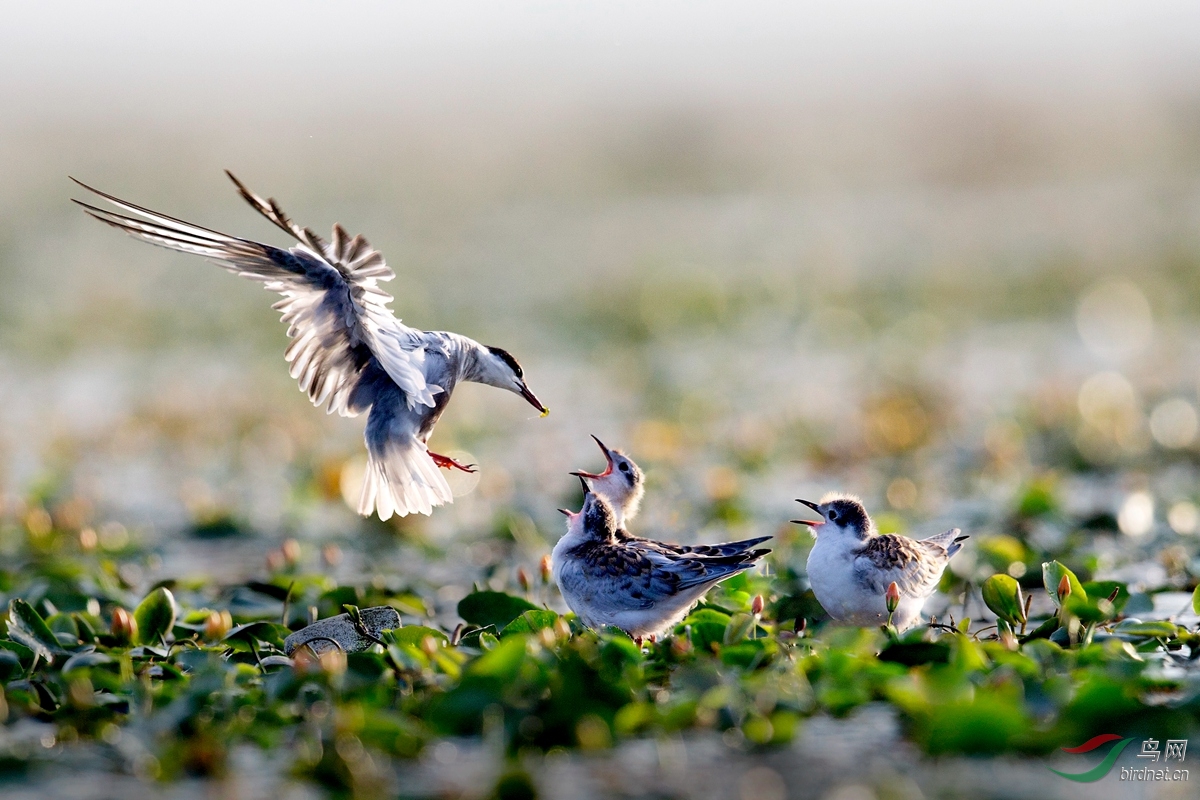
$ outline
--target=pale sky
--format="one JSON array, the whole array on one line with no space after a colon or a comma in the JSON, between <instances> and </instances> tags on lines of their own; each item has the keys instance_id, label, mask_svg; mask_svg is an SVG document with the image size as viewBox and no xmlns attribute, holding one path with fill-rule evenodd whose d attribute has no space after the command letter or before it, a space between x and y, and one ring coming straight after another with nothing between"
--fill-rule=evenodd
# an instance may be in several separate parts
<instances>
[{"instance_id":1,"label":"pale sky","mask_svg":"<svg viewBox=\"0 0 1200 800\"><path fill-rule=\"evenodd\" d=\"M1200 72L1200 3L1190 2L870 2L580 2L323 2L288 0L177 2L6 2L0 3L0 93L9 120L29 116L136 110L151 114L203 113L206 103L220 109L280 103L328 108L349 100L419 99L424 102L495 102L532 97L559 99L595 94L692 96L702 99L791 92L816 96L901 91L932 83L978 82L1043 89L1066 86L1075 91L1094 85L1140 92L1148 85L1193 87Z\"/></svg>"}]
</instances>

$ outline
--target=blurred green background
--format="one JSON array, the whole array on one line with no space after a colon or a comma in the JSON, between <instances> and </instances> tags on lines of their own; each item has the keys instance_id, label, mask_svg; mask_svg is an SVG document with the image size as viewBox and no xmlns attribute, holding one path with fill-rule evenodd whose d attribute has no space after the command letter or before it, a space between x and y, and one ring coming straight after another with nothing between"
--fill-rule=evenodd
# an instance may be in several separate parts
<instances>
[{"instance_id":1,"label":"blurred green background","mask_svg":"<svg viewBox=\"0 0 1200 800\"><path fill-rule=\"evenodd\" d=\"M472 582L511 589L515 565L534 566L560 533L556 507L579 500L568 470L600 464L589 433L627 450L649 473L640 534L692 542L777 533L772 571L800 575L808 541L786 523L798 498L836 489L860 493L886 529L923 535L958 525L974 536L952 569L974 582L999 569L1021 578L1049 552L1093 578L1128 581L1134 590L1189 589L1200 572L1197 407L1200 307L1200 9L1190 4L1019 3L984 9L937 4L693 4L355 5L212 2L201 8L158 4L6 5L0 41L0 489L4 516L23 520L43 507L66 524L97 524L100 544L118 550L132 537L157 553L133 584L186 575L245 581L285 536L316 546L340 542L342 581L406 580L446 622ZM82 196L67 174L134 202L229 233L283 243L233 192L225 167L319 233L338 221L379 248L396 271L394 311L416 327L455 330L515 352L552 415L539 421L519 399L481 387L460 388L432 443L480 464L479 477L452 476L457 502L427 518L363 522L349 508L362 465L361 421L322 416L286 376L284 331L261 288L190 257L140 245L88 219L67 199ZM963 602L962 595L931 600L933 611Z\"/></svg>"},{"instance_id":2,"label":"blurred green background","mask_svg":"<svg viewBox=\"0 0 1200 800\"><path fill-rule=\"evenodd\" d=\"M441 450L466 450L484 468L452 508L398 526L444 537L479 528L508 507L555 531L554 509L575 491L565 472L597 461L588 432L628 449L650 469L646 528L685 539L713 521L773 531L788 516L791 497L836 488L856 491L905 520L947 517L966 524L1061 457L1027 441L1031 425L1056 430L1052 444L1111 476L1105 490L1076 498L1116 515L1127 493L1153 490L1153 519L1191 497L1196 420L1200 141L1200 60L1193 7L1021 6L978 12L925 3L902 10L871 3L821 10L766 3L743 7L528 6L520 12L464 3L439 9L369 5L343 16L320 4L213 5L202 11L148 6L11 8L4 35L0 129L0 485L10 506L39 486L78 498L99 512L163 537L223 515L269 535L293 529L320 539L358 526L339 498L360 457L360 421L322 417L293 386L282 363L285 335L263 291L192 258L137 245L88 219L66 200L79 194L68 174L129 199L227 232L281 242L231 191L223 167L318 231L338 220L379 247L396 270L396 314L418 327L454 329L517 353L553 415L533 421L517 399L471 386L460 392L434 439Z\"/></svg>"}]
</instances>

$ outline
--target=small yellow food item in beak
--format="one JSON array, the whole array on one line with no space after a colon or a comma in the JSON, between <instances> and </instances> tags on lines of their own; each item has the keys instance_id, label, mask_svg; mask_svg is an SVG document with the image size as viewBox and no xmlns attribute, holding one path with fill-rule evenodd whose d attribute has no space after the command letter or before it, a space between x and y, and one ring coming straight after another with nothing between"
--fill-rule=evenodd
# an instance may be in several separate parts
<instances>
[{"instance_id":1,"label":"small yellow food item in beak","mask_svg":"<svg viewBox=\"0 0 1200 800\"><path fill-rule=\"evenodd\" d=\"M548 407L545 407L543 411L541 412L540 417L540 418L544 418L549 415L550 411Z\"/></svg>"}]
</instances>

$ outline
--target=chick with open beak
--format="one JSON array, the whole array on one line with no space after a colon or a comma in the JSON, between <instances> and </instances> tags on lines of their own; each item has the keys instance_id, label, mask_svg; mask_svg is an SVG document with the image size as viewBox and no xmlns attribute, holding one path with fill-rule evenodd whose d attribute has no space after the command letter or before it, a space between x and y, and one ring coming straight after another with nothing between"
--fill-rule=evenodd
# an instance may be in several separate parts
<instances>
[{"instance_id":1,"label":"chick with open beak","mask_svg":"<svg viewBox=\"0 0 1200 800\"><path fill-rule=\"evenodd\" d=\"M867 626L883 625L890 619L898 630L904 630L918 623L924 603L936 590L943 572L952 556L958 552L967 538L958 528L918 540L896 534L880 534L861 501L855 496L833 493L825 496L819 503L796 500L817 513L818 521L792 520L813 529L816 541L809 554L806 570L812 590L823 608L837 624Z\"/></svg>"},{"instance_id":2,"label":"chick with open beak","mask_svg":"<svg viewBox=\"0 0 1200 800\"><path fill-rule=\"evenodd\" d=\"M645 490L643 474L638 466L620 450L608 448L599 438L592 436L606 458L606 466L602 472L596 473L577 471L570 473L585 481L585 486L605 500L613 510L617 529L624 529L627 522L636 516Z\"/></svg>"},{"instance_id":3,"label":"chick with open beak","mask_svg":"<svg viewBox=\"0 0 1200 800\"><path fill-rule=\"evenodd\" d=\"M613 508L598 494L586 491L581 511L560 510L567 518L566 531L553 549L551 560L553 577L566 603L584 624L598 631L609 626L620 628L640 643L643 637L654 638L672 630L708 590L723 580L751 568L769 550L740 547L703 554L676 550L653 542L618 538Z\"/></svg>"}]
</instances>

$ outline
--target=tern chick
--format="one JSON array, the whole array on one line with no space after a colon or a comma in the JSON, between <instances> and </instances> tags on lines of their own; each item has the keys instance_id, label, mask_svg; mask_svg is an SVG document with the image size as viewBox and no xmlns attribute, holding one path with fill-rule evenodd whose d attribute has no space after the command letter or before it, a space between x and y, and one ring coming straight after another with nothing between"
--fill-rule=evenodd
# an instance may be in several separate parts
<instances>
[{"instance_id":1,"label":"tern chick","mask_svg":"<svg viewBox=\"0 0 1200 800\"><path fill-rule=\"evenodd\" d=\"M620 450L608 448L598 437L591 435L600 448L607 462L604 471L597 473L578 471L570 473L586 481L585 489L589 487L608 502L614 513L617 527L622 529L636 516L645 490L643 473L637 465Z\"/></svg>"},{"instance_id":2,"label":"tern chick","mask_svg":"<svg viewBox=\"0 0 1200 800\"><path fill-rule=\"evenodd\" d=\"M682 545L637 537L628 531L627 524L637 514L644 492L644 474L635 462L621 450L608 448L598 437L592 435L607 460L606 469L598 474L579 471L568 473L579 478L584 492L593 491L607 502L613 510L617 530L615 536L621 542L677 554L718 555L732 555L744 552L772 537L768 536L714 545Z\"/></svg>"},{"instance_id":3,"label":"tern chick","mask_svg":"<svg viewBox=\"0 0 1200 800\"><path fill-rule=\"evenodd\" d=\"M272 307L281 312L291 341L285 355L291 373L314 404L348 417L368 412L365 434L368 463L358 510L364 516L376 511L382 520L411 513L431 514L432 508L453 501L450 489L437 467L475 471L451 458L428 451L426 444L459 381L484 383L518 394L545 415L548 411L527 386L520 364L507 352L455 333L422 331L402 324L387 306L394 300L377 285L396 276L362 236L350 237L340 225L334 225L331 243L291 221L273 199L262 200L227 172L241 195L254 209L299 242L286 250L204 228L149 210L76 182L133 217L76 201L94 217L134 237L166 248L204 256L231 272L261 283L284 298Z\"/></svg>"},{"instance_id":4,"label":"tern chick","mask_svg":"<svg viewBox=\"0 0 1200 800\"><path fill-rule=\"evenodd\" d=\"M907 629L917 622L924 602L933 593L950 558L961 549L963 540L968 538L957 528L920 540L894 534L879 534L861 502L850 495L829 494L818 503L797 500L822 516L819 521L792 520L812 527L816 540L807 560L807 573L815 596L830 617L839 623L864 626L885 624L889 616L884 595L893 581L897 584L901 596L891 621L899 631Z\"/></svg>"},{"instance_id":5,"label":"tern chick","mask_svg":"<svg viewBox=\"0 0 1200 800\"><path fill-rule=\"evenodd\" d=\"M769 549L743 551L730 555L683 554L666 549L642 546L618 540L614 511L608 502L593 492L587 492L580 513L559 509L568 516L566 532L552 552L553 576L567 604L583 623L595 629L611 626L620 628L639 641L644 637L654 637L673 628L715 583L752 567Z\"/></svg>"}]
</instances>

